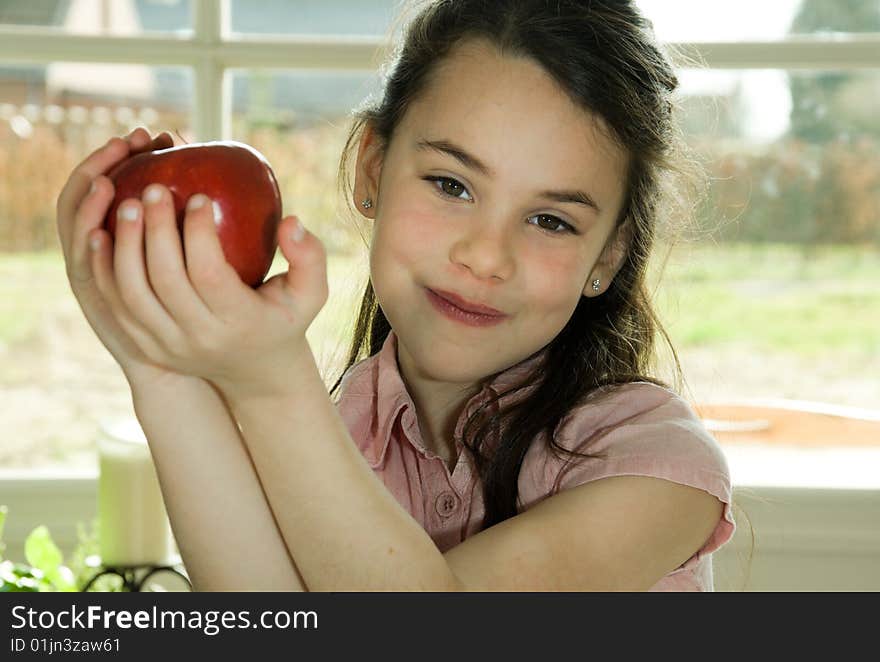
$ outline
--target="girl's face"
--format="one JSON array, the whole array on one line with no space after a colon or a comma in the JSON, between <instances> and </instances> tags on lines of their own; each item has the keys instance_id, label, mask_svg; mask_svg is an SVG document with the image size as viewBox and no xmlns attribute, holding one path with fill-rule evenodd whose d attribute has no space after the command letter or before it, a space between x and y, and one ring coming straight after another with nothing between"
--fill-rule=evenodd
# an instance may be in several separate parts
<instances>
[{"instance_id":1,"label":"girl's face","mask_svg":"<svg viewBox=\"0 0 880 662\"><path fill-rule=\"evenodd\" d=\"M472 384L521 361L548 344L565 326L582 296L593 297L592 280L599 277L604 293L624 257L625 245L605 246L623 202L627 156L602 132L600 121L577 107L539 66L528 59L503 57L490 45L477 41L463 44L438 67L424 93L408 109L384 154L369 128L361 139L355 186L356 203L372 197L374 218L370 260L372 283L380 305L398 337L400 367L416 371L420 377L447 383ZM476 318L476 326L443 313L430 291L442 291L504 313L499 319Z\"/></svg>"}]
</instances>

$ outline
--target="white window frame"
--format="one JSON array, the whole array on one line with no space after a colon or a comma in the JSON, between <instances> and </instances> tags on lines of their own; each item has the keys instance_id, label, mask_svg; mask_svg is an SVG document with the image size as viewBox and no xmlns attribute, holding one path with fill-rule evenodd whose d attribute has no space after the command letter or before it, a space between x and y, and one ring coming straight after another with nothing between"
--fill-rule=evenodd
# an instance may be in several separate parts
<instances>
[{"instance_id":1,"label":"white window frame","mask_svg":"<svg viewBox=\"0 0 880 662\"><path fill-rule=\"evenodd\" d=\"M251 36L229 38L229 0L191 0L194 18L192 36L117 37L69 35L35 27L0 26L0 62L36 64L70 61L190 67L194 75L195 93L191 122L197 140L231 139L230 68L253 68L374 71L389 51L382 37L298 36L282 39ZM880 478L876 489L829 489L825 487L736 486L734 495L749 511L757 531L757 548L747 590L831 590L835 588L880 590L880 486ZM699 60L707 69L880 69L880 33L825 36L818 35L792 36L783 41L693 42L672 45ZM19 558L25 536L35 525L46 524L63 551L69 552L76 543L76 522L90 523L96 512L97 475L24 474L0 471L0 501L11 508L5 531L8 557ZM748 522L738 520L738 534L716 561L716 580L722 589L736 590L745 583L743 568L751 545ZM781 505L778 510L767 509L767 501Z\"/></svg>"}]
</instances>

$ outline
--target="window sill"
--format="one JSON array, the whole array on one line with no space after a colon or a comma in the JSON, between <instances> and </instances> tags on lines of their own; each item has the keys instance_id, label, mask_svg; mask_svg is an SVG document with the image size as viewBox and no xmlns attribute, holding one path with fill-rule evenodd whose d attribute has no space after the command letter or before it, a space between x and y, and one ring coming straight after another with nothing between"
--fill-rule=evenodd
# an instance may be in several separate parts
<instances>
[{"instance_id":1,"label":"window sill","mask_svg":"<svg viewBox=\"0 0 880 662\"><path fill-rule=\"evenodd\" d=\"M807 448L791 446L769 446L754 444L723 444L722 448L727 458L733 484L739 486L765 488L880 490L880 447L832 447Z\"/></svg>"}]
</instances>

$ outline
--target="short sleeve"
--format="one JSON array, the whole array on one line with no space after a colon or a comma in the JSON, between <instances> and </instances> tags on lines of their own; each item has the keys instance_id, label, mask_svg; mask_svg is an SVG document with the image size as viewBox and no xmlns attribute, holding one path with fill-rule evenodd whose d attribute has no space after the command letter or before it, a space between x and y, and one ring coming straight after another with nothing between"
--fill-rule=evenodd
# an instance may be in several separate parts
<instances>
[{"instance_id":1,"label":"short sleeve","mask_svg":"<svg viewBox=\"0 0 880 662\"><path fill-rule=\"evenodd\" d=\"M715 551L731 539L735 531L735 522L732 512L732 489L728 463L721 447L686 401L675 393L654 384L639 382L615 395L591 412L587 408L573 416L557 434L562 446L591 455L589 459L571 458L566 461L557 475L554 492L563 490L606 477L625 475L635 475L655 477L704 490L719 499L723 505L723 512L713 532L701 548L681 567L688 567Z\"/></svg>"}]
</instances>

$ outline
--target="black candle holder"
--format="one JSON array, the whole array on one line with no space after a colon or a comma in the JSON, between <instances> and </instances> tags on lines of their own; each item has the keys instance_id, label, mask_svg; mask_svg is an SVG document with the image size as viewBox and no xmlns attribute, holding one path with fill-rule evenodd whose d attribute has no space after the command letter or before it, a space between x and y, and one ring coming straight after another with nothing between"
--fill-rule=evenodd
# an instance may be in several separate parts
<instances>
[{"instance_id":1,"label":"black candle holder","mask_svg":"<svg viewBox=\"0 0 880 662\"><path fill-rule=\"evenodd\" d=\"M106 576L116 576L122 579L125 592L141 592L147 580L157 574L166 572L175 575L184 581L191 592L193 587L185 572L180 557L174 557L168 563L127 565L116 564L105 566L99 556L88 556L85 564L98 570L81 590L81 592L88 592L97 579Z\"/></svg>"}]
</instances>

